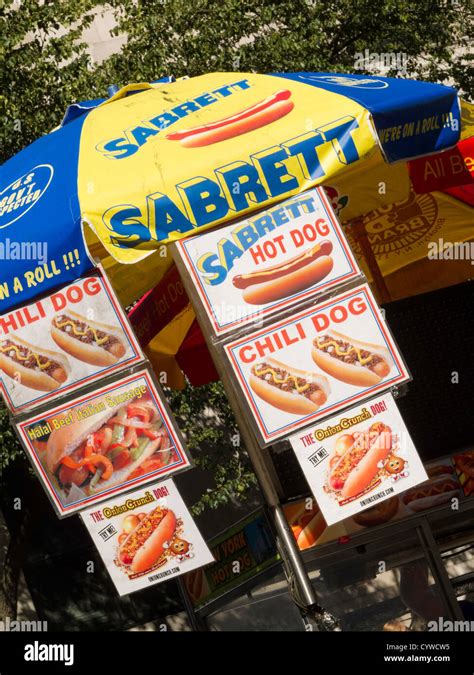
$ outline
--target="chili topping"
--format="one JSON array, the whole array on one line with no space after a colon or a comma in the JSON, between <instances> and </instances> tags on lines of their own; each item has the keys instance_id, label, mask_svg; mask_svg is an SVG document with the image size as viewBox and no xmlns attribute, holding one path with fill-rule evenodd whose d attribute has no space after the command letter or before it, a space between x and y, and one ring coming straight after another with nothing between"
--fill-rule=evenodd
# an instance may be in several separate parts
<instances>
[{"instance_id":1,"label":"chili topping","mask_svg":"<svg viewBox=\"0 0 474 675\"><path fill-rule=\"evenodd\" d=\"M7 339L0 343L0 352L5 354L11 359L17 363L29 369L45 372L47 375L51 375L56 369L62 367L59 363L43 355L37 353L25 346L16 344Z\"/></svg>"},{"instance_id":2,"label":"chili topping","mask_svg":"<svg viewBox=\"0 0 474 675\"><path fill-rule=\"evenodd\" d=\"M276 387L285 392L301 394L307 398L310 398L312 394L320 389L317 384L310 382L303 378L290 374L284 369L272 366L264 362L252 368L252 372L255 376L271 385Z\"/></svg>"},{"instance_id":3,"label":"chili topping","mask_svg":"<svg viewBox=\"0 0 474 675\"><path fill-rule=\"evenodd\" d=\"M122 547L120 554L123 561L127 564L131 563L137 551L140 547L149 537L158 526L168 512L168 509L161 507L156 507L153 511L146 516L142 520L135 530L130 535Z\"/></svg>"},{"instance_id":4,"label":"chili topping","mask_svg":"<svg viewBox=\"0 0 474 675\"><path fill-rule=\"evenodd\" d=\"M317 348L323 351L332 357L352 365L359 364L371 370L379 363L383 360L383 358L364 349L356 347L343 340L333 338L327 335L316 337L314 344Z\"/></svg>"},{"instance_id":5,"label":"chili topping","mask_svg":"<svg viewBox=\"0 0 474 675\"><path fill-rule=\"evenodd\" d=\"M94 344L101 347L106 350L110 350L111 347L119 341L116 337L93 327L79 320L74 319L64 314L54 318L54 326L61 331L85 344Z\"/></svg>"}]
</instances>

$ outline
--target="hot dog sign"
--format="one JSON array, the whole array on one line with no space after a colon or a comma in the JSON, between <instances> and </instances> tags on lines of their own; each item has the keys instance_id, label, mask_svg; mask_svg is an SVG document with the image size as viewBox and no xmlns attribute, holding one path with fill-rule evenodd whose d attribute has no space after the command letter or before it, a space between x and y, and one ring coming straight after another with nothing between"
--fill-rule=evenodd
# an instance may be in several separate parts
<instances>
[{"instance_id":1,"label":"hot dog sign","mask_svg":"<svg viewBox=\"0 0 474 675\"><path fill-rule=\"evenodd\" d=\"M203 235L192 237L176 243L176 249L181 259L216 334L221 335L302 300L315 293L320 293L357 277L360 272L326 196L321 187L284 202L253 217Z\"/></svg>"},{"instance_id":2,"label":"hot dog sign","mask_svg":"<svg viewBox=\"0 0 474 675\"><path fill-rule=\"evenodd\" d=\"M361 404L291 437L290 442L326 521L329 526L393 497L426 480L427 475L410 436L391 394L386 394Z\"/></svg>"},{"instance_id":3,"label":"hot dog sign","mask_svg":"<svg viewBox=\"0 0 474 675\"><path fill-rule=\"evenodd\" d=\"M236 378L237 386L242 390L262 441L267 444L332 413L380 391L411 379L368 286L364 284L322 303L291 316L272 325L226 344L224 349Z\"/></svg>"},{"instance_id":4,"label":"hot dog sign","mask_svg":"<svg viewBox=\"0 0 474 675\"><path fill-rule=\"evenodd\" d=\"M193 520L173 481L167 480L121 496L83 512L81 516L99 552L119 594L124 595L170 579L210 563L214 559Z\"/></svg>"},{"instance_id":5,"label":"hot dog sign","mask_svg":"<svg viewBox=\"0 0 474 675\"><path fill-rule=\"evenodd\" d=\"M32 303L0 316L0 388L10 409L15 412L36 406L85 385L106 375L143 360L139 345L105 275L101 272L96 272Z\"/></svg>"}]
</instances>

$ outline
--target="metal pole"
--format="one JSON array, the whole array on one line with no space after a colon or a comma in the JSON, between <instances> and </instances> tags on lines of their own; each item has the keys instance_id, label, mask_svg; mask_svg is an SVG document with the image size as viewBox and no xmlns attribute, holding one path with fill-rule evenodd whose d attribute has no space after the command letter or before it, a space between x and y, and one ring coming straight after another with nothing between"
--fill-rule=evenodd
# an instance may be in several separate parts
<instances>
[{"instance_id":1,"label":"metal pole","mask_svg":"<svg viewBox=\"0 0 474 675\"><path fill-rule=\"evenodd\" d=\"M203 324L199 309L194 301L195 295L194 289L189 286L187 274L180 274L189 297L210 353L225 390L239 427L243 440L266 502L270 508L270 513L277 536L277 546L287 571L291 574L297 584L300 603L306 608L317 607L317 599L304 565L302 558L284 514L269 468L265 460L264 453L258 445L237 397L230 378L220 355L210 338L209 332ZM180 256L173 244L171 250L179 271L182 271Z\"/></svg>"}]
</instances>

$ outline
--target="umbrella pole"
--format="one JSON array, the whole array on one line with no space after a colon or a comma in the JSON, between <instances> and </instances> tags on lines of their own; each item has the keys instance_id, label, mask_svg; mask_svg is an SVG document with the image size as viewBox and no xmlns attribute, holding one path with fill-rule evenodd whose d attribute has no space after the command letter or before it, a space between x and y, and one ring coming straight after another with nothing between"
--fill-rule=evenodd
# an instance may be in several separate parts
<instances>
[{"instance_id":1,"label":"umbrella pole","mask_svg":"<svg viewBox=\"0 0 474 675\"><path fill-rule=\"evenodd\" d=\"M276 535L277 548L282 558L289 588L290 594L304 616L309 613L322 614L323 610L318 606L316 596L297 545L290 527L286 519L282 508L273 476L274 471L267 449L260 448L240 404L224 363L222 352L213 344L210 338L210 331L203 320L201 309L195 290L192 286L181 262L180 256L174 245L171 245L173 256L184 285L217 371L222 382L235 417L255 473L269 510ZM296 582L297 595L295 598L294 587Z\"/></svg>"}]
</instances>

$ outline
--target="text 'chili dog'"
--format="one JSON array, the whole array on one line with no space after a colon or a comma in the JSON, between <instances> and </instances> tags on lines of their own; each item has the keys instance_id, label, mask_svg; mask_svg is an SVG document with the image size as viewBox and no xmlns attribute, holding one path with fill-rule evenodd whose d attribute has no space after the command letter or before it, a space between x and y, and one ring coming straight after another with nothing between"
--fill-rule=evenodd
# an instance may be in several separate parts
<instances>
[{"instance_id":1,"label":"text 'chili dog'","mask_svg":"<svg viewBox=\"0 0 474 675\"><path fill-rule=\"evenodd\" d=\"M388 350L380 346L355 340L334 331L328 331L323 335L318 337L313 341L312 358L319 367L328 374L346 383L359 386L369 386L378 383L388 375L391 369L392 361Z\"/></svg>"},{"instance_id":2,"label":"text 'chili dog'","mask_svg":"<svg viewBox=\"0 0 474 675\"><path fill-rule=\"evenodd\" d=\"M35 390L46 391L53 391L63 384L67 379L70 370L66 359L59 353L52 351L41 349L13 335L0 341L0 368L9 376L25 386Z\"/></svg>"},{"instance_id":3,"label":"text 'chili dog'","mask_svg":"<svg viewBox=\"0 0 474 675\"><path fill-rule=\"evenodd\" d=\"M235 276L232 281L234 286L239 289L243 289L243 300L250 304L264 304L276 301L302 291L314 285L323 279L331 272L334 262L330 254L334 246L330 241L325 240L286 262L247 274Z\"/></svg>"},{"instance_id":4,"label":"text 'chili dog'","mask_svg":"<svg viewBox=\"0 0 474 675\"><path fill-rule=\"evenodd\" d=\"M380 470L379 463L387 458L392 447L392 432L388 426L380 422L372 424L368 432L362 433L355 438L353 443L342 455L333 467L329 475L329 484L330 488L340 493L342 498L351 498L363 492L370 484Z\"/></svg>"},{"instance_id":5,"label":"text 'chili dog'","mask_svg":"<svg viewBox=\"0 0 474 675\"><path fill-rule=\"evenodd\" d=\"M286 412L301 415L310 414L316 411L325 403L330 392L329 385L325 377L290 367L272 358L268 358L263 362L252 367L249 382L251 388L263 400L277 408Z\"/></svg>"},{"instance_id":6,"label":"text 'chili dog'","mask_svg":"<svg viewBox=\"0 0 474 675\"><path fill-rule=\"evenodd\" d=\"M56 316L52 321L51 335L54 340L61 348L72 356L89 364L99 366L113 365L126 354L126 348L121 330L105 324L89 320L74 312L70 311Z\"/></svg>"},{"instance_id":7,"label":"text 'chili dog'","mask_svg":"<svg viewBox=\"0 0 474 675\"><path fill-rule=\"evenodd\" d=\"M178 141L185 147L202 147L223 141L249 132L276 121L289 113L294 108L294 103L288 100L292 93L288 90L281 90L261 101L233 115L211 123L170 133L166 136L167 140Z\"/></svg>"}]
</instances>

